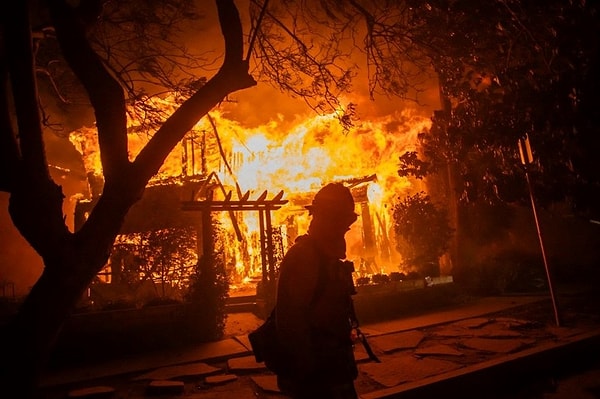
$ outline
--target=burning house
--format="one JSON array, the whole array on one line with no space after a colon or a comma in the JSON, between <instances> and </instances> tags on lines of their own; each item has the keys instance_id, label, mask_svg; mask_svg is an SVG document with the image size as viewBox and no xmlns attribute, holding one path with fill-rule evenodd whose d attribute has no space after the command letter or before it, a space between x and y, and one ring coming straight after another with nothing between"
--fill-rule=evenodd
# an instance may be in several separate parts
<instances>
[{"instance_id":1,"label":"burning house","mask_svg":"<svg viewBox=\"0 0 600 399\"><path fill-rule=\"evenodd\" d=\"M415 183L397 175L398 156L414 147L417 135L429 122L405 113L383 121L362 123L350 132L344 131L333 115L317 116L284 130L274 123L252 128L246 128L215 113L200 121L172 153L146 190L142 199L131 210L127 216L110 261L98 276L98 283L119 296L117 286L138 290L142 296L177 296L178 290L186 285L190 269L205 251L207 235L216 235L221 243L232 291L256 288L256 283L274 280L278 261L291 242L308 228L308 212L304 207L323 184L334 181L342 182L350 188L355 199L359 220L347 234L348 258L354 261L359 275L398 271L400 260L393 243L391 213L393 203L398 197L424 189ZM92 129L81 129L71 134L71 140L82 154L89 179L90 195L78 199L75 210L75 230L84 221L102 187L98 153ZM144 144L144 136L136 133L136 121L131 121L129 146L132 154ZM207 229L210 218L218 221L218 232Z\"/></svg>"}]
</instances>

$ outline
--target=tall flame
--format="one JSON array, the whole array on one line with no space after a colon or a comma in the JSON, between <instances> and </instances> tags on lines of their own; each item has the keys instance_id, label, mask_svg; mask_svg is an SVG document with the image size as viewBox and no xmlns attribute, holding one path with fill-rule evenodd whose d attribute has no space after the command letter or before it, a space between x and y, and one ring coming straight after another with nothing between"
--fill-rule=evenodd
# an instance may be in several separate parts
<instances>
[{"instance_id":1,"label":"tall flame","mask_svg":"<svg viewBox=\"0 0 600 399\"><path fill-rule=\"evenodd\" d=\"M364 219L355 224L347 235L348 258L359 262L367 257L381 271L392 271L397 269L399 261L391 243L392 219L391 213L396 199L423 190L419 183L398 175L398 159L404 152L415 149L418 134L430 126L430 120L407 109L378 119L361 121L349 130L345 130L334 114L313 116L284 128L282 122L274 121L252 128L244 127L242 123L226 118L218 111L213 111L209 118L203 118L172 152L155 178L155 182L168 178L190 175L205 175L214 171L225 186L241 188L241 192L262 193L265 189L274 194L282 189L288 198L300 195L310 198L323 184L335 181L344 181L371 176L366 181L366 202L359 205L358 214L368 212L377 250L374 254L365 253ZM83 128L71 133L71 140L82 154L87 172L100 176L101 168L94 129ZM299 234L307 230L308 216L303 207L291 200L287 205L274 213L273 225L287 225L292 214ZM130 122L129 148L132 160L150 137L132 133L140 129L139 119L131 118ZM258 268L237 264L257 257L260 251L255 248L245 248L245 256L237 256L236 268L241 274L250 274ZM247 237L257 236L258 222L250 215L243 215ZM171 99L155 101L169 113L176 103ZM225 213L221 216L224 227L228 222Z\"/></svg>"}]
</instances>

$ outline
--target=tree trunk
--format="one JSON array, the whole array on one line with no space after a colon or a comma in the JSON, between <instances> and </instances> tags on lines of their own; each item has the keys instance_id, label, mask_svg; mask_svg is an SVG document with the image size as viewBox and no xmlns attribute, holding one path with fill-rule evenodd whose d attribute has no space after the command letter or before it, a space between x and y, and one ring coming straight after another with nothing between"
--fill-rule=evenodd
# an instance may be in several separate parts
<instances>
[{"instance_id":1,"label":"tree trunk","mask_svg":"<svg viewBox=\"0 0 600 399\"><path fill-rule=\"evenodd\" d=\"M25 49L27 64L13 66L13 95L17 112L21 159L12 159L9 167L11 180L9 212L17 229L43 259L45 268L16 315L2 331L3 355L5 359L0 366L0 390L2 397L26 399L36 397L38 384L63 325L94 278L107 261L115 239L131 206L139 200L148 181L157 172L167 156L195 123L231 93L257 84L248 72L248 62L243 59L243 35L238 12L233 0L216 0L218 13L226 48L224 62L219 72L185 102L167 119L133 163L127 160L124 96L120 88L98 61L74 19L69 19L70 8L62 1L49 1L61 47L68 62L84 85L95 108L103 169L106 184L89 217L77 232L71 234L65 224L62 209L64 196L60 187L50 178L45 157L41 127L37 112L37 94L33 69L23 76L18 73L31 67L31 41L21 25L15 24L15 37L21 40L10 49L14 55ZM22 82L27 83L27 90L17 90ZM22 17L27 16L27 9L20 7ZM0 123L9 127L4 119L0 118Z\"/></svg>"},{"instance_id":2,"label":"tree trunk","mask_svg":"<svg viewBox=\"0 0 600 399\"><path fill-rule=\"evenodd\" d=\"M89 259L84 267L73 259L58 260L61 265L52 265L46 262L46 266L41 276L32 289L6 332L7 336L3 340L8 361L2 363L3 378L7 378L3 385L3 394L8 393L7 397L22 398L32 398L36 397L39 380L46 366L52 350L64 323L83 294L90 280L81 273L64 273L63 270L77 271L86 269L94 262L102 266L103 262Z\"/></svg>"},{"instance_id":3,"label":"tree trunk","mask_svg":"<svg viewBox=\"0 0 600 399\"><path fill-rule=\"evenodd\" d=\"M447 204L450 227L455 231L451 238L448 252L450 257L451 269L453 274L458 271L461 265L460 256L460 231L459 206L457 197L456 178L456 163L452 156L448 156L446 166L445 177L447 193ZM451 101L444 89L445 80L444 76L440 72L439 77L439 88L440 102L442 106L443 120L444 125L443 127L445 134L448 134L448 126L452 111ZM453 149L447 148L446 151L453 153Z\"/></svg>"},{"instance_id":4,"label":"tree trunk","mask_svg":"<svg viewBox=\"0 0 600 399\"><path fill-rule=\"evenodd\" d=\"M129 194L121 192L122 201L114 201L115 196L108 193L99 200L94 218L83 232L65 234L65 225L39 220L45 216L50 220L49 214L61 212L62 195L38 195L35 189L40 187L32 184L32 188L22 187L11 195L11 204L9 208L13 222L42 256L44 263L44 270L21 306L16 316L5 329L2 341L10 362L3 362L1 368L2 388L14 397L25 398L36 397L39 380L47 364L55 343L64 323L68 318L93 279L105 264L125 214L139 196L133 193L141 191L131 184ZM38 238L43 241L50 241L52 245L37 242Z\"/></svg>"}]
</instances>

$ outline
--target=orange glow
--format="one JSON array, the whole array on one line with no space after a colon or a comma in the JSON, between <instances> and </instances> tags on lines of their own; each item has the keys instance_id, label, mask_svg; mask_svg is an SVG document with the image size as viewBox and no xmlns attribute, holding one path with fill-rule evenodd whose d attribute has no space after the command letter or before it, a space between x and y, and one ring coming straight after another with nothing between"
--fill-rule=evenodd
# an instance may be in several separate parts
<instances>
[{"instance_id":1,"label":"orange glow","mask_svg":"<svg viewBox=\"0 0 600 399\"><path fill-rule=\"evenodd\" d=\"M391 212L396 199L423 190L422 183L398 176L398 158L406 151L415 150L418 134L430 126L430 120L407 109L381 118L357 121L349 131L344 131L334 114L309 117L291 127L275 121L251 128L244 127L242 123L223 117L219 111L213 111L210 115L217 129L218 141L209 118L203 118L178 146L174 149L151 184L155 184L168 177L203 176L215 171L223 185L233 192L233 199L237 199L236 185L240 187L242 194L249 190L253 199L267 189L270 197L283 190L289 203L273 214L273 226L280 227L282 235L286 236L293 220L293 226L298 235L304 233L308 226L308 214L303 207L321 186L331 181L347 181L365 178L367 202L357 203L356 210L361 216L367 211L375 241L374 249L365 250L363 217L358 220L347 234L348 259L353 260L358 269L362 259L367 259L381 272L398 271L399 256L394 249ZM258 241L258 218L250 211L236 217L248 245L237 243L229 215L225 211L219 217L225 231L228 262L233 263L238 276L232 280L242 282L260 272L260 249ZM100 176L101 168L94 129L83 128L71 133L71 140L82 154L86 170ZM149 136L134 134L140 124L133 118L130 122L129 149L132 160L147 141ZM168 113L174 106L173 99L155 100ZM225 157L219 153L219 142Z\"/></svg>"}]
</instances>

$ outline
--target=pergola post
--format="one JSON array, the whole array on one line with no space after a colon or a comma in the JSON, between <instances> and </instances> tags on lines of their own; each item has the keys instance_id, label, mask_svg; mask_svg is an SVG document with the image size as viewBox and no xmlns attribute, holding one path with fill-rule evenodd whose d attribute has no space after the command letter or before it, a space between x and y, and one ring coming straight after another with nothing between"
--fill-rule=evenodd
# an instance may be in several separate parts
<instances>
[{"instance_id":1,"label":"pergola post","mask_svg":"<svg viewBox=\"0 0 600 399\"><path fill-rule=\"evenodd\" d=\"M213 212L218 212L227 211L231 216L234 212L241 211L253 211L258 212L260 231L261 264L262 268L262 298L265 302L265 310L270 310L274 304L275 298L276 266L275 262L273 237L272 236L272 225L271 212L280 208L289 201L282 199L284 191L281 191L271 199L267 199L267 191L265 191L255 200L251 200L247 193L237 200L231 200L231 192L228 192L223 200L213 200L211 195L199 200L186 201L182 202L182 209L185 211L200 211L202 214L202 223L205 224L205 220L210 221L210 214ZM206 233L211 234L202 226L203 241L213 237L204 237ZM203 250L207 249L203 244Z\"/></svg>"}]
</instances>

